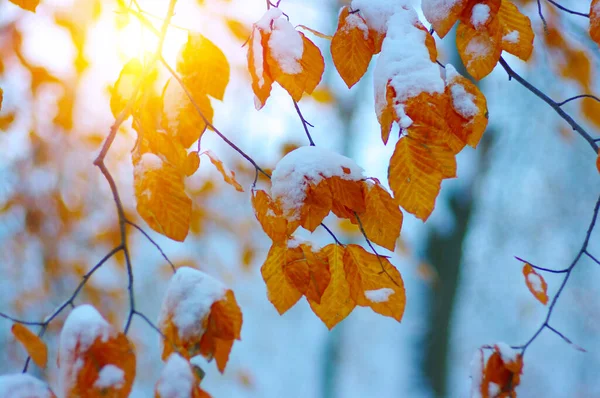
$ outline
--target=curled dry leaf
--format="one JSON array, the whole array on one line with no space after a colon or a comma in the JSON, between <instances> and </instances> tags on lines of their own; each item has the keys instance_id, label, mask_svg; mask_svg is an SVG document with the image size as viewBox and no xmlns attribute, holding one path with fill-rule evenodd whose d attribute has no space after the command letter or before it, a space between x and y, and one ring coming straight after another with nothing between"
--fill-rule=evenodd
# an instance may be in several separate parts
<instances>
[{"instance_id":1,"label":"curled dry leaf","mask_svg":"<svg viewBox=\"0 0 600 398\"><path fill-rule=\"evenodd\" d=\"M47 363L47 346L37 335L21 324L16 323L12 325L11 331L13 335L25 348L28 354L41 369L45 368Z\"/></svg>"},{"instance_id":2,"label":"curled dry leaf","mask_svg":"<svg viewBox=\"0 0 600 398\"><path fill-rule=\"evenodd\" d=\"M203 152L202 154L207 156L211 162L216 168L223 177L224 181L235 188L239 192L244 192L243 188L235 178L235 172L226 168L221 160L217 157L215 153L210 150Z\"/></svg>"},{"instance_id":3,"label":"curled dry leaf","mask_svg":"<svg viewBox=\"0 0 600 398\"><path fill-rule=\"evenodd\" d=\"M104 320L100 314L91 305L81 305L71 311L61 331L59 349L59 384L63 390L61 396L95 398L107 397L124 398L129 397L136 372L136 360L134 350L132 345L124 334L119 332Z\"/></svg>"},{"instance_id":4,"label":"curled dry leaf","mask_svg":"<svg viewBox=\"0 0 600 398\"><path fill-rule=\"evenodd\" d=\"M548 301L547 288L547 284L543 277L535 271L535 270L530 264L526 263L524 266L522 271L525 278L526 285L535 298L543 304L546 305Z\"/></svg>"}]
</instances>

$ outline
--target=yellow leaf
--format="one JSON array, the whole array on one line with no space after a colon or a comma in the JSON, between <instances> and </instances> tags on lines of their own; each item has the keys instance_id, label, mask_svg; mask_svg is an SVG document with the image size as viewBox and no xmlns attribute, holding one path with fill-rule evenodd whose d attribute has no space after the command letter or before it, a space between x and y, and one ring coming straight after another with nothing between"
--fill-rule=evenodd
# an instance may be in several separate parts
<instances>
[{"instance_id":1,"label":"yellow leaf","mask_svg":"<svg viewBox=\"0 0 600 398\"><path fill-rule=\"evenodd\" d=\"M592 0L590 7L589 17L590 23L589 31L592 39L599 45L600 45L600 0Z\"/></svg>"},{"instance_id":2,"label":"yellow leaf","mask_svg":"<svg viewBox=\"0 0 600 398\"><path fill-rule=\"evenodd\" d=\"M226 57L221 50L208 39L201 34L193 33L189 33L187 42L183 47L180 52L177 64L177 70L181 73L183 81L195 98L199 94L207 94L219 100L223 100L226 87L228 85L230 74L230 67Z\"/></svg>"},{"instance_id":3,"label":"yellow leaf","mask_svg":"<svg viewBox=\"0 0 600 398\"><path fill-rule=\"evenodd\" d=\"M196 108L178 82L171 79L165 85L163 93L163 127L174 137L180 141L184 148L188 148L200 138L208 126L199 114ZM209 123L212 123L214 112L209 98L204 92L194 92L192 95L196 104Z\"/></svg>"},{"instance_id":4,"label":"yellow leaf","mask_svg":"<svg viewBox=\"0 0 600 398\"><path fill-rule=\"evenodd\" d=\"M324 218L328 215L332 208L332 193L329 186L328 181L324 179L315 186L313 185L309 185L307 190L305 199L300 210L300 225L312 232L320 225Z\"/></svg>"},{"instance_id":5,"label":"yellow leaf","mask_svg":"<svg viewBox=\"0 0 600 398\"><path fill-rule=\"evenodd\" d=\"M456 45L462 61L470 75L477 80L479 80L488 75L493 70L499 59L502 51L502 31L497 17L494 17L489 24L480 29L476 29L462 22L459 23L456 33Z\"/></svg>"},{"instance_id":6,"label":"yellow leaf","mask_svg":"<svg viewBox=\"0 0 600 398\"><path fill-rule=\"evenodd\" d=\"M366 252L361 246L350 244L346 248L343 258L344 268L349 285L351 296L358 305L371 307L376 312L382 315L394 318L398 321L402 319L406 301L404 285L401 275L386 257L379 256Z\"/></svg>"},{"instance_id":7,"label":"yellow leaf","mask_svg":"<svg viewBox=\"0 0 600 398\"><path fill-rule=\"evenodd\" d=\"M223 177L224 181L229 184L233 186L238 192L244 192L243 187L239 184L235 178L235 172L231 170L226 169L222 161L210 150L201 153L209 157L211 162L217 169Z\"/></svg>"},{"instance_id":8,"label":"yellow leaf","mask_svg":"<svg viewBox=\"0 0 600 398\"><path fill-rule=\"evenodd\" d=\"M194 174L198 169L200 164L200 159L199 155L197 151L193 151L188 154L188 155L185 162L185 168L184 166L186 176L190 176Z\"/></svg>"},{"instance_id":9,"label":"yellow leaf","mask_svg":"<svg viewBox=\"0 0 600 398\"><path fill-rule=\"evenodd\" d=\"M350 211L354 211L361 213L365 211L365 199L362 190L362 181L349 180L336 176L331 176L327 181L331 191L334 202L349 209Z\"/></svg>"},{"instance_id":10,"label":"yellow leaf","mask_svg":"<svg viewBox=\"0 0 600 398\"><path fill-rule=\"evenodd\" d=\"M116 118L123 111L141 80L143 76L144 69L138 58L133 58L126 63L122 69L118 78L113 87L110 102L110 107L114 117Z\"/></svg>"},{"instance_id":11,"label":"yellow leaf","mask_svg":"<svg viewBox=\"0 0 600 398\"><path fill-rule=\"evenodd\" d=\"M237 20L229 18L226 18L226 24L230 32L238 39L244 42L251 36L251 32L250 28L243 23Z\"/></svg>"},{"instance_id":12,"label":"yellow leaf","mask_svg":"<svg viewBox=\"0 0 600 398\"><path fill-rule=\"evenodd\" d=\"M287 220L284 218L281 210L267 193L262 190L253 191L252 198L252 203L256 217L261 225L264 232L275 242L282 242L287 240Z\"/></svg>"},{"instance_id":13,"label":"yellow leaf","mask_svg":"<svg viewBox=\"0 0 600 398\"><path fill-rule=\"evenodd\" d=\"M446 12L441 12L436 6L423 7L423 12L427 20L431 23L433 28L440 38L443 38L450 30L459 18L469 0L458 0L451 3L452 5L446 14ZM429 2L435 4L437 3Z\"/></svg>"},{"instance_id":14,"label":"yellow leaf","mask_svg":"<svg viewBox=\"0 0 600 398\"><path fill-rule=\"evenodd\" d=\"M443 176L439 170L439 164L435 157L418 140L403 136L398 142L391 158L388 173L388 180L396 201L407 211L424 221L428 218L434 208L436 199L439 192Z\"/></svg>"},{"instance_id":15,"label":"yellow leaf","mask_svg":"<svg viewBox=\"0 0 600 398\"><path fill-rule=\"evenodd\" d=\"M365 20L356 12L351 14L348 6L341 9L338 21L338 26L331 43L331 51L333 63L344 81L349 88L356 84L365 73L375 51L375 46L373 40L369 35L368 27Z\"/></svg>"},{"instance_id":16,"label":"yellow leaf","mask_svg":"<svg viewBox=\"0 0 600 398\"><path fill-rule=\"evenodd\" d=\"M350 295L350 288L346 278L344 267L343 258L345 250L343 246L335 244L330 244L320 250L321 255L326 257L328 262L331 276L331 280L321 296L320 303L307 298L312 310L325 324L330 329L345 318L355 308L356 304Z\"/></svg>"},{"instance_id":17,"label":"yellow leaf","mask_svg":"<svg viewBox=\"0 0 600 398\"><path fill-rule=\"evenodd\" d=\"M364 187L365 193L366 211L359 216L364 230L368 238L373 242L391 251L394 251L396 242L400 234L403 221L403 214L389 193L378 183L373 184L369 183L365 183Z\"/></svg>"},{"instance_id":18,"label":"yellow leaf","mask_svg":"<svg viewBox=\"0 0 600 398\"><path fill-rule=\"evenodd\" d=\"M328 262L328 257L323 255L319 252L313 252L312 247L306 244L301 244L300 247L304 255L304 262L307 264L308 276L306 289L302 293L306 296L307 300L311 300L317 303L320 303L323 295L331 280L330 268Z\"/></svg>"},{"instance_id":19,"label":"yellow leaf","mask_svg":"<svg viewBox=\"0 0 600 398\"><path fill-rule=\"evenodd\" d=\"M299 247L291 249L287 247L287 243L274 243L270 249L264 264L261 268L261 273L265 282L267 287L268 299L275 307L280 314L284 313L290 308L302 297L302 293L298 291L285 275L284 268L294 261L302 260L304 256L301 249Z\"/></svg>"},{"instance_id":20,"label":"yellow leaf","mask_svg":"<svg viewBox=\"0 0 600 398\"><path fill-rule=\"evenodd\" d=\"M174 240L183 241L187 237L191 219L191 201L185 192L183 176L175 167L163 162L155 155L151 153L145 153L135 165L134 176L134 185L137 202L137 211L152 229Z\"/></svg>"},{"instance_id":21,"label":"yellow leaf","mask_svg":"<svg viewBox=\"0 0 600 398\"><path fill-rule=\"evenodd\" d=\"M43 369L46 367L47 361L47 348L45 343L35 334L23 325L17 323L12 325L11 331L14 336L25 348L28 354L39 367Z\"/></svg>"},{"instance_id":22,"label":"yellow leaf","mask_svg":"<svg viewBox=\"0 0 600 398\"><path fill-rule=\"evenodd\" d=\"M524 266L522 271L525 278L526 285L535 298L543 304L546 305L548 301L547 288L547 284L542 276L538 274L535 270L530 264L526 263Z\"/></svg>"},{"instance_id":23,"label":"yellow leaf","mask_svg":"<svg viewBox=\"0 0 600 398\"><path fill-rule=\"evenodd\" d=\"M40 1L41 0L10 0L12 3L20 7L25 10L33 12L35 12L38 5L39 5Z\"/></svg>"},{"instance_id":24,"label":"yellow leaf","mask_svg":"<svg viewBox=\"0 0 600 398\"><path fill-rule=\"evenodd\" d=\"M268 43L270 35L261 31L259 28L254 28L248 44L248 51L247 55L248 67L252 82L252 88L255 95L255 106L257 110L261 109L265 104L270 95L273 80L269 72L267 62L267 53Z\"/></svg>"},{"instance_id":25,"label":"yellow leaf","mask_svg":"<svg viewBox=\"0 0 600 398\"><path fill-rule=\"evenodd\" d=\"M534 33L531 26L531 22L529 18L521 13L516 6L510 0L502 0L500 8L498 12L498 17L502 30L502 49L516 56L525 61L529 59L533 50Z\"/></svg>"}]
</instances>

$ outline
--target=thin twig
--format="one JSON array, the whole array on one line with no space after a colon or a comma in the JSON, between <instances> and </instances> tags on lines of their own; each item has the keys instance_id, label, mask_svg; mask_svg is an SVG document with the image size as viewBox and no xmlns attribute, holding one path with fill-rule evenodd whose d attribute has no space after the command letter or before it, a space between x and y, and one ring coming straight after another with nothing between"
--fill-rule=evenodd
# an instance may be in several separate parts
<instances>
[{"instance_id":1,"label":"thin twig","mask_svg":"<svg viewBox=\"0 0 600 398\"><path fill-rule=\"evenodd\" d=\"M548 30L548 26L542 11L541 1L539 0L537 0L538 13L543 24L544 30L546 33Z\"/></svg>"},{"instance_id":2,"label":"thin twig","mask_svg":"<svg viewBox=\"0 0 600 398\"><path fill-rule=\"evenodd\" d=\"M558 106L562 106L574 100L582 98L590 98L595 100L596 101L600 102L600 98L597 97L593 95L587 94L582 94L567 99L561 102L558 102L557 104Z\"/></svg>"},{"instance_id":3,"label":"thin twig","mask_svg":"<svg viewBox=\"0 0 600 398\"><path fill-rule=\"evenodd\" d=\"M293 99L294 106L297 113L302 123L305 132L308 138L310 145L311 146L315 146L315 144L312 138L308 129L308 126L315 127L307 121L304 117L296 101L294 100Z\"/></svg>"},{"instance_id":4,"label":"thin twig","mask_svg":"<svg viewBox=\"0 0 600 398\"><path fill-rule=\"evenodd\" d=\"M600 260L598 259L594 256L586 249L584 253L597 264L600 265Z\"/></svg>"},{"instance_id":5,"label":"thin twig","mask_svg":"<svg viewBox=\"0 0 600 398\"><path fill-rule=\"evenodd\" d=\"M164 252L158 243L157 243L150 237L148 233L143 230L140 226L133 222L129 220L126 220L126 223L134 227L146 237L158 250L166 261L168 262L174 273L176 272L176 268Z\"/></svg>"},{"instance_id":6,"label":"thin twig","mask_svg":"<svg viewBox=\"0 0 600 398\"><path fill-rule=\"evenodd\" d=\"M580 125L553 100L522 77L511 68L501 56L499 62L506 71L508 75L516 80L527 89L545 102L554 109L556 113L560 116L576 131L588 142L596 154L598 151L598 145L586 130Z\"/></svg>"},{"instance_id":7,"label":"thin twig","mask_svg":"<svg viewBox=\"0 0 600 398\"><path fill-rule=\"evenodd\" d=\"M552 0L547 0L548 2L561 10L573 15L576 15L588 18L591 16L589 14L575 11L567 8L557 3L556 1Z\"/></svg>"},{"instance_id":8,"label":"thin twig","mask_svg":"<svg viewBox=\"0 0 600 398\"><path fill-rule=\"evenodd\" d=\"M555 270L537 266L528 261L525 260L517 256L514 256L517 260L530 265L533 268L542 271L550 273L560 274L561 273L565 273L568 271L568 267L567 269Z\"/></svg>"}]
</instances>

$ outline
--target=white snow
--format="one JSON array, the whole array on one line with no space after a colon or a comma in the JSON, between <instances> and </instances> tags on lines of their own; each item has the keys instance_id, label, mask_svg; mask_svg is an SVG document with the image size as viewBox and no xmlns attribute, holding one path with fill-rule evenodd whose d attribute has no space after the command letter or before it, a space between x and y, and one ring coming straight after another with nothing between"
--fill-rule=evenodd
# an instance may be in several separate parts
<instances>
[{"instance_id":1,"label":"white snow","mask_svg":"<svg viewBox=\"0 0 600 398\"><path fill-rule=\"evenodd\" d=\"M372 290L368 290L364 292L365 295L367 299L374 303L376 303L387 302L389 298L393 293L394 295L394 290L390 288L380 288L382 289Z\"/></svg>"},{"instance_id":2,"label":"white snow","mask_svg":"<svg viewBox=\"0 0 600 398\"><path fill-rule=\"evenodd\" d=\"M184 339L201 336L205 331L201 321L209 314L212 304L225 296L227 289L221 282L198 270L187 267L180 267L173 276L166 291L158 322L162 328L170 317L177 329L180 338Z\"/></svg>"},{"instance_id":3,"label":"white snow","mask_svg":"<svg viewBox=\"0 0 600 398\"><path fill-rule=\"evenodd\" d=\"M283 72L287 74L297 74L303 71L299 61L302 57L304 49L304 44L300 33L296 31L291 23L284 18L280 18L273 21L273 28L268 43L270 54L277 62Z\"/></svg>"},{"instance_id":4,"label":"white snow","mask_svg":"<svg viewBox=\"0 0 600 398\"><path fill-rule=\"evenodd\" d=\"M486 57L492 50L490 44L485 37L477 36L470 41L465 50L465 53L471 58L468 62L467 68L475 59Z\"/></svg>"},{"instance_id":5,"label":"white snow","mask_svg":"<svg viewBox=\"0 0 600 398\"><path fill-rule=\"evenodd\" d=\"M464 86L459 83L453 81L460 76L456 70L451 64L447 64L445 69L446 71L446 81L449 86L450 84L450 92L451 94L453 107L459 115L467 119L474 117L478 112L478 108L474 101L475 100L475 96L465 90Z\"/></svg>"},{"instance_id":6,"label":"white snow","mask_svg":"<svg viewBox=\"0 0 600 398\"><path fill-rule=\"evenodd\" d=\"M484 358L482 349L478 349L475 353L470 363L471 392L470 398L482 398L481 391L481 386L483 378L484 362Z\"/></svg>"},{"instance_id":7,"label":"white snow","mask_svg":"<svg viewBox=\"0 0 600 398\"><path fill-rule=\"evenodd\" d=\"M148 152L142 155L140 160L135 167L135 173L144 173L151 170L159 170L162 166L163 162L161 158L155 154Z\"/></svg>"},{"instance_id":8,"label":"white snow","mask_svg":"<svg viewBox=\"0 0 600 398\"><path fill-rule=\"evenodd\" d=\"M358 13L352 13L346 16L344 27L342 31L348 31L354 29L359 29L363 34L364 39L367 40L369 34L368 27L363 19Z\"/></svg>"},{"instance_id":9,"label":"white snow","mask_svg":"<svg viewBox=\"0 0 600 398\"><path fill-rule=\"evenodd\" d=\"M390 17L398 10L409 6L407 0L352 0L351 7L354 10L358 10L370 28L379 32L380 33L385 33L387 29L387 25Z\"/></svg>"},{"instance_id":10,"label":"white snow","mask_svg":"<svg viewBox=\"0 0 600 398\"><path fill-rule=\"evenodd\" d=\"M261 19L254 24L255 26L265 32L271 32L271 23L275 20L279 18L283 15L280 9L276 7L270 7L265 13L261 18Z\"/></svg>"},{"instance_id":11,"label":"white snow","mask_svg":"<svg viewBox=\"0 0 600 398\"><path fill-rule=\"evenodd\" d=\"M55 397L46 383L28 374L19 373L17 374L0 375L0 398L28 398L32 397L39 398L50 398Z\"/></svg>"},{"instance_id":12,"label":"white snow","mask_svg":"<svg viewBox=\"0 0 600 398\"><path fill-rule=\"evenodd\" d=\"M503 342L499 342L494 345L494 346L501 356L502 361L505 363L515 362L519 353L519 351L512 348L507 344Z\"/></svg>"},{"instance_id":13,"label":"white snow","mask_svg":"<svg viewBox=\"0 0 600 398\"><path fill-rule=\"evenodd\" d=\"M518 43L520 36L519 31L517 31L515 30L503 36L502 40L505 42L511 43L514 44Z\"/></svg>"},{"instance_id":14,"label":"white snow","mask_svg":"<svg viewBox=\"0 0 600 398\"><path fill-rule=\"evenodd\" d=\"M162 371L159 379L156 385L156 392L160 398L188 398L191 396L193 387L195 382L195 378L189 363L177 353L173 353L169 357Z\"/></svg>"},{"instance_id":15,"label":"white snow","mask_svg":"<svg viewBox=\"0 0 600 398\"><path fill-rule=\"evenodd\" d=\"M501 391L501 390L499 385L493 382L490 382L488 386L488 396L491 398L496 398Z\"/></svg>"},{"instance_id":16,"label":"white snow","mask_svg":"<svg viewBox=\"0 0 600 398\"><path fill-rule=\"evenodd\" d=\"M478 29L486 24L489 19L490 15L490 9L488 5L482 3L474 5L472 9L471 22L474 28Z\"/></svg>"},{"instance_id":17,"label":"white snow","mask_svg":"<svg viewBox=\"0 0 600 398\"><path fill-rule=\"evenodd\" d=\"M93 343L98 339L103 342L107 341L110 336L117 333L112 327L98 312L92 305L85 304L76 307L72 310L67 318L60 334L59 349L60 366L59 377L59 384L65 396L67 390L75 381L79 368L83 365L83 361L80 357L81 353L86 352Z\"/></svg>"},{"instance_id":18,"label":"white snow","mask_svg":"<svg viewBox=\"0 0 600 398\"><path fill-rule=\"evenodd\" d=\"M363 179L363 169L356 164L353 160L330 150L314 146L303 146L289 153L280 160L273 171L271 192L274 199L280 201L284 214L292 219L299 216L299 210L306 196L306 190L309 184L316 185L325 178L336 176L343 179L357 181Z\"/></svg>"},{"instance_id":19,"label":"white snow","mask_svg":"<svg viewBox=\"0 0 600 398\"><path fill-rule=\"evenodd\" d=\"M98 377L93 386L99 389L113 388L118 390L123 387L125 380L125 374L123 370L116 366L111 364L103 366L98 375Z\"/></svg>"},{"instance_id":20,"label":"white snow","mask_svg":"<svg viewBox=\"0 0 600 398\"><path fill-rule=\"evenodd\" d=\"M452 7L464 0L422 0L421 3L422 10L425 17L430 23L434 24L443 20L447 18L452 8Z\"/></svg>"},{"instance_id":21,"label":"white snow","mask_svg":"<svg viewBox=\"0 0 600 398\"><path fill-rule=\"evenodd\" d=\"M254 72L258 79L258 84L259 88L263 87L265 82L263 77L264 69L264 63L262 42L261 38L263 38L259 30L255 30L252 35L252 53L254 64Z\"/></svg>"},{"instance_id":22,"label":"white snow","mask_svg":"<svg viewBox=\"0 0 600 398\"><path fill-rule=\"evenodd\" d=\"M181 85L169 78L163 97L163 111L167 120L168 127L172 131L177 131L180 122L181 114L186 111L187 108L190 101ZM156 168L160 168L163 164L159 164ZM146 154L141 157L143 158Z\"/></svg>"},{"instance_id":23,"label":"white snow","mask_svg":"<svg viewBox=\"0 0 600 398\"><path fill-rule=\"evenodd\" d=\"M543 293L543 286L541 278L538 274L532 272L527 275L527 279L529 283L535 292L538 292Z\"/></svg>"},{"instance_id":24,"label":"white snow","mask_svg":"<svg viewBox=\"0 0 600 398\"><path fill-rule=\"evenodd\" d=\"M440 75L439 66L431 61L428 49L425 44L426 32L416 27L419 22L416 12L412 9L402 8L389 19L389 27L386 37L383 42L381 54L378 59L374 73L375 105L377 113L379 116L387 104L387 82L394 88L396 95L394 99L396 113L400 119L400 126L405 129L412 124L412 120L406 116L403 105L407 100L424 92L432 94L444 92L445 85Z\"/></svg>"}]
</instances>

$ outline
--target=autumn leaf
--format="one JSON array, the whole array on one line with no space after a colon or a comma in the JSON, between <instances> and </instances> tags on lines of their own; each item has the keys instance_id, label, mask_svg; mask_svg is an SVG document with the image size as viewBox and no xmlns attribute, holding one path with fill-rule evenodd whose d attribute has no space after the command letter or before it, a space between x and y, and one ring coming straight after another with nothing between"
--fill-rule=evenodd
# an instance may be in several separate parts
<instances>
[{"instance_id":1,"label":"autumn leaf","mask_svg":"<svg viewBox=\"0 0 600 398\"><path fill-rule=\"evenodd\" d=\"M440 190L443 175L439 170L438 162L432 154L418 141L410 137L403 137L398 142L391 158L388 173L388 180L396 202L409 212L425 222L435 207L435 201Z\"/></svg>"},{"instance_id":2,"label":"autumn leaf","mask_svg":"<svg viewBox=\"0 0 600 398\"><path fill-rule=\"evenodd\" d=\"M270 94L273 81L268 69L266 62L266 50L268 46L269 35L262 32L262 30L254 28L248 44L248 51L247 55L248 67L252 82L252 88L255 95L255 106L258 111L264 106Z\"/></svg>"},{"instance_id":3,"label":"autumn leaf","mask_svg":"<svg viewBox=\"0 0 600 398\"><path fill-rule=\"evenodd\" d=\"M535 298L543 304L546 305L548 301L547 288L547 284L542 276L537 273L533 267L530 264L526 263L525 264L522 271L525 278L526 285Z\"/></svg>"},{"instance_id":4,"label":"autumn leaf","mask_svg":"<svg viewBox=\"0 0 600 398\"><path fill-rule=\"evenodd\" d=\"M600 0L592 0L590 6L590 10L589 15L590 25L589 30L591 38L599 45L600 45Z\"/></svg>"},{"instance_id":5,"label":"autumn leaf","mask_svg":"<svg viewBox=\"0 0 600 398\"><path fill-rule=\"evenodd\" d=\"M234 340L239 340L242 323L242 314L232 291L228 289L220 282L200 271L187 267L180 267L172 278L164 298L159 318L159 327L161 331L167 338L163 344L162 359L167 359L176 349L188 359L198 354L204 355L209 361L214 358L220 371L224 371Z\"/></svg>"},{"instance_id":6,"label":"autumn leaf","mask_svg":"<svg viewBox=\"0 0 600 398\"><path fill-rule=\"evenodd\" d=\"M157 156L151 153L145 153L135 165L134 170L134 185L137 204L137 211L152 229L176 241L183 241L187 237L191 219L191 201L185 192L183 177L172 165L164 162Z\"/></svg>"},{"instance_id":7,"label":"autumn leaf","mask_svg":"<svg viewBox=\"0 0 600 398\"><path fill-rule=\"evenodd\" d=\"M128 397L132 387L136 372L136 360L134 350L132 345L124 334L119 332L104 320L100 314L90 305L81 305L71 311L61 331L59 351L59 378L63 391L62 396L99 398L108 396L118 398L124 398Z\"/></svg>"},{"instance_id":8,"label":"autumn leaf","mask_svg":"<svg viewBox=\"0 0 600 398\"><path fill-rule=\"evenodd\" d=\"M275 307L279 313L281 315L291 308L302 296L302 292L298 291L292 282L290 282L284 271L286 266L291 263L302 260L304 256L301 248L297 247L293 248L289 248L286 242L282 243L273 243L269 251L266 259L261 268L261 273L267 287L268 299Z\"/></svg>"},{"instance_id":9,"label":"autumn leaf","mask_svg":"<svg viewBox=\"0 0 600 398\"><path fill-rule=\"evenodd\" d=\"M378 183L364 183L366 210L360 216L360 221L367 236L371 241L391 251L394 251L396 241L400 235L403 219L403 214L389 193Z\"/></svg>"},{"instance_id":10,"label":"autumn leaf","mask_svg":"<svg viewBox=\"0 0 600 398\"><path fill-rule=\"evenodd\" d=\"M342 8L338 20L338 26L331 42L331 51L333 63L344 81L349 88L358 82L365 73L375 52L375 45L373 39L369 35L369 29L366 22L358 12L351 13L348 6Z\"/></svg>"},{"instance_id":11,"label":"autumn leaf","mask_svg":"<svg viewBox=\"0 0 600 398\"><path fill-rule=\"evenodd\" d=\"M198 111L178 82L171 79L165 84L163 92L162 105L163 103L163 126L172 137L180 141L184 148L188 148L194 143L200 139L207 127L207 124L199 114ZM199 108L202 114L211 124L213 119L213 109L209 98L204 92L197 92L193 94L194 102Z\"/></svg>"},{"instance_id":12,"label":"autumn leaf","mask_svg":"<svg viewBox=\"0 0 600 398\"><path fill-rule=\"evenodd\" d=\"M520 376L522 372L523 364L523 360L522 355L503 343L499 343L494 346L494 351L488 359L485 367L480 391L483 398L507 398L516 397L515 389L520 383Z\"/></svg>"},{"instance_id":13,"label":"autumn leaf","mask_svg":"<svg viewBox=\"0 0 600 398\"><path fill-rule=\"evenodd\" d=\"M235 177L235 172L231 170L226 169L222 161L217 157L215 153L210 150L202 152L202 155L206 155L209 158L211 162L216 168L223 177L224 181L232 186L239 192L244 192L243 188L237 181Z\"/></svg>"},{"instance_id":14,"label":"autumn leaf","mask_svg":"<svg viewBox=\"0 0 600 398\"><path fill-rule=\"evenodd\" d=\"M363 194L361 181L346 179L339 176L333 176L326 179L331 191L333 201L342 206L343 206L351 211L361 213L365 211L366 209L365 199Z\"/></svg>"},{"instance_id":15,"label":"autumn leaf","mask_svg":"<svg viewBox=\"0 0 600 398\"><path fill-rule=\"evenodd\" d=\"M202 94L209 95L219 100L223 100L225 90L229 82L230 72L230 67L226 57L221 50L208 39L201 34L189 32L186 44L182 48L179 55L176 67L177 71L181 73L183 82L191 92L194 98Z\"/></svg>"},{"instance_id":16,"label":"autumn leaf","mask_svg":"<svg viewBox=\"0 0 600 398\"><path fill-rule=\"evenodd\" d=\"M30 11L35 13L36 9L40 2L40 0L10 0L12 3L20 7L25 10Z\"/></svg>"},{"instance_id":17,"label":"autumn leaf","mask_svg":"<svg viewBox=\"0 0 600 398\"><path fill-rule=\"evenodd\" d=\"M502 0L498 13L498 17L502 31L502 42L501 46L503 50L518 57L524 61L529 59L533 50L534 33L532 28L530 19L519 11L516 5L508 0Z\"/></svg>"},{"instance_id":18,"label":"autumn leaf","mask_svg":"<svg viewBox=\"0 0 600 398\"><path fill-rule=\"evenodd\" d=\"M112 113L115 118L124 110L128 102L142 79L144 73L144 69L138 58L133 58L125 64L120 73L119 76L112 89L110 102L110 106Z\"/></svg>"},{"instance_id":19,"label":"autumn leaf","mask_svg":"<svg viewBox=\"0 0 600 398\"><path fill-rule=\"evenodd\" d=\"M155 398L178 398L182 397L189 398L210 398L210 395L201 389L199 385L200 381L194 372L190 363L175 352L168 357L162 370L159 378L155 386Z\"/></svg>"},{"instance_id":20,"label":"autumn leaf","mask_svg":"<svg viewBox=\"0 0 600 398\"><path fill-rule=\"evenodd\" d=\"M264 232L275 242L284 242L288 238L287 228L288 221L284 218L280 208L265 191L262 190L252 191L252 205L257 219L261 225Z\"/></svg>"},{"instance_id":21,"label":"autumn leaf","mask_svg":"<svg viewBox=\"0 0 600 398\"><path fill-rule=\"evenodd\" d=\"M456 45L462 61L470 75L477 80L479 80L491 73L500 58L502 50L502 30L497 17L494 17L489 24L481 29L477 29L467 24L459 22L456 33Z\"/></svg>"},{"instance_id":22,"label":"autumn leaf","mask_svg":"<svg viewBox=\"0 0 600 398\"><path fill-rule=\"evenodd\" d=\"M312 310L325 324L330 330L352 312L356 305L355 301L350 294L350 288L346 276L343 259L345 251L343 246L335 244L331 244L321 249L319 253L327 258L331 277L331 280L321 296L320 303L307 298Z\"/></svg>"},{"instance_id":23,"label":"autumn leaf","mask_svg":"<svg viewBox=\"0 0 600 398\"><path fill-rule=\"evenodd\" d=\"M400 322L403 315L406 301L404 285L401 275L386 257L374 255L367 252L361 246L350 244L346 248L343 258L344 268L350 289L350 294L357 305L370 307L379 314L393 318Z\"/></svg>"},{"instance_id":24,"label":"autumn leaf","mask_svg":"<svg viewBox=\"0 0 600 398\"><path fill-rule=\"evenodd\" d=\"M448 3L438 0L422 0L422 7L423 13L426 18L432 25L432 27L440 38L444 38L446 35L458 20L469 0L459 0ZM446 4L450 4L450 8L445 9Z\"/></svg>"},{"instance_id":25,"label":"autumn leaf","mask_svg":"<svg viewBox=\"0 0 600 398\"><path fill-rule=\"evenodd\" d=\"M56 396L51 390L49 386L44 382L26 373L18 373L14 374L8 374L0 375L0 398L56 398Z\"/></svg>"},{"instance_id":26,"label":"autumn leaf","mask_svg":"<svg viewBox=\"0 0 600 398\"><path fill-rule=\"evenodd\" d=\"M185 174L188 177L194 174L198 169L200 165L200 159L199 155L197 151L193 151L188 154L184 166Z\"/></svg>"},{"instance_id":27,"label":"autumn leaf","mask_svg":"<svg viewBox=\"0 0 600 398\"><path fill-rule=\"evenodd\" d=\"M17 323L12 325L11 331L13 335L25 348L28 354L39 367L43 369L46 367L47 361L47 346L39 337L23 325Z\"/></svg>"},{"instance_id":28,"label":"autumn leaf","mask_svg":"<svg viewBox=\"0 0 600 398\"><path fill-rule=\"evenodd\" d=\"M332 194L327 180L323 180L316 185L309 185L307 190L305 199L300 210L300 225L312 232L320 225L324 218L328 215L332 208Z\"/></svg>"}]
</instances>

